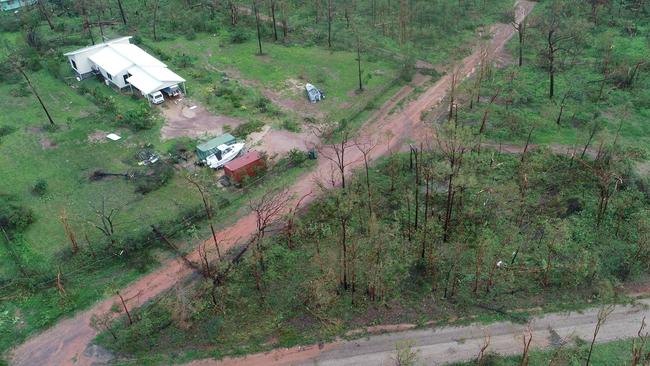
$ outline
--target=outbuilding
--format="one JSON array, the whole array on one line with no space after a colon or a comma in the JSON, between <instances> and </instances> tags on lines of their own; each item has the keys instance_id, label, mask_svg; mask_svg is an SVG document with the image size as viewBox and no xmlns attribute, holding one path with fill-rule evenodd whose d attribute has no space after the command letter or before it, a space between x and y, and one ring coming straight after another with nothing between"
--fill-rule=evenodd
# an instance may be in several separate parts
<instances>
[{"instance_id":1,"label":"outbuilding","mask_svg":"<svg viewBox=\"0 0 650 366\"><path fill-rule=\"evenodd\" d=\"M239 184L245 177L254 177L256 176L265 169L265 164L260 155L257 151L250 151L244 155L231 161L224 166L225 175Z\"/></svg>"},{"instance_id":2,"label":"outbuilding","mask_svg":"<svg viewBox=\"0 0 650 366\"><path fill-rule=\"evenodd\" d=\"M70 65L76 74L79 81L88 77L101 74L106 84L114 86L121 90L127 88L139 90L144 97L162 90L176 87L180 84L185 91L185 79L168 69L168 66L129 41L133 37L122 37L63 54L68 57Z\"/></svg>"}]
</instances>

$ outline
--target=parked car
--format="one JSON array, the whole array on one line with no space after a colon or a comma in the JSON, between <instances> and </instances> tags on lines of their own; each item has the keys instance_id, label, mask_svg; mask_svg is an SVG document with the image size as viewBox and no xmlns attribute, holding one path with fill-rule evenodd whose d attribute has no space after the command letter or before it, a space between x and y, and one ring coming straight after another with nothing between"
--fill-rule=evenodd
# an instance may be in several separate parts
<instances>
[{"instance_id":1,"label":"parked car","mask_svg":"<svg viewBox=\"0 0 650 366\"><path fill-rule=\"evenodd\" d=\"M146 95L146 97L151 103L156 104L160 104L164 102L164 98L162 93L160 91L156 91Z\"/></svg>"},{"instance_id":2,"label":"parked car","mask_svg":"<svg viewBox=\"0 0 650 366\"><path fill-rule=\"evenodd\" d=\"M178 96L182 94L182 92L178 85L175 85L162 89L162 93L163 91L167 96L172 97Z\"/></svg>"}]
</instances>

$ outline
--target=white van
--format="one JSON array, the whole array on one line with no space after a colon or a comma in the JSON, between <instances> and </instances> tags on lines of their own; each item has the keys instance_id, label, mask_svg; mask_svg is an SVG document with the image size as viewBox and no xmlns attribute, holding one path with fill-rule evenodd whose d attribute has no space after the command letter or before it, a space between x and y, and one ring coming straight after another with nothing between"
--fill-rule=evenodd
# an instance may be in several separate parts
<instances>
[{"instance_id":1,"label":"white van","mask_svg":"<svg viewBox=\"0 0 650 366\"><path fill-rule=\"evenodd\" d=\"M160 91L156 91L156 92L151 93L146 96L149 101L154 104L160 104L164 102L164 98L162 93Z\"/></svg>"}]
</instances>

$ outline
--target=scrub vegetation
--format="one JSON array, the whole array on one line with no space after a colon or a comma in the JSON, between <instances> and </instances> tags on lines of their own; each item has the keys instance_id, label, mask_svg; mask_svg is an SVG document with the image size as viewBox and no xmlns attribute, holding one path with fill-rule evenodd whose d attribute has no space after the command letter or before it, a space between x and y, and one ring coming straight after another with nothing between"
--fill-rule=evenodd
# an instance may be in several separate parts
<instances>
[{"instance_id":1,"label":"scrub vegetation","mask_svg":"<svg viewBox=\"0 0 650 366\"><path fill-rule=\"evenodd\" d=\"M529 19L512 25L518 33L499 57L500 69L486 57L469 81L460 83L458 61L489 35L489 24L513 22L512 0L306 1L281 0L225 1L184 0L40 1L17 12L0 14L0 292L0 353L65 317L111 295L164 261L188 252L248 211L257 215L257 234L217 262L194 263L197 275L123 317L117 308L105 318L93 318L93 326L102 332L96 341L126 364L165 364L199 358L238 355L284 346L322 342L366 326L387 323L447 323L459 318L526 320L528 308L541 307L546 311L583 306L588 303L622 301L618 289L628 282L647 277L650 263L650 200L648 168L650 78L648 68L650 3L643 1L541 0ZM206 106L210 113L243 120L229 130L241 139L269 125L295 131L328 123L340 151L356 148L352 136L373 110L419 73L455 75L443 113L423 113L421 120L435 131L431 139L407 152L396 152L346 179L340 187L322 187L312 205L284 217L278 231L271 219L289 199L284 188L314 165L301 150L275 160L266 176L237 187L220 187L215 173L193 165L194 139L160 140L165 115L136 96L112 90L95 78L77 83L62 53L125 34L187 79L188 97ZM593 360L621 360L621 343L596 347ZM304 84L309 81L325 91L326 100L312 106L304 98ZM154 150L162 159L154 165L143 164L143 157ZM530 365L547 360L547 353L532 354ZM109 131L121 135L119 142L104 138Z\"/></svg>"}]
</instances>

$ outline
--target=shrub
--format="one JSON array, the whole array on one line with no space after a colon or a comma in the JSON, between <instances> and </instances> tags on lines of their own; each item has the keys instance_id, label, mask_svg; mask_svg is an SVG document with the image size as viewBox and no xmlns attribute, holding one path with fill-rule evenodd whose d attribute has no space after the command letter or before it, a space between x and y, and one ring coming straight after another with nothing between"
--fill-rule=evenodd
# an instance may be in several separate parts
<instances>
[{"instance_id":1,"label":"shrub","mask_svg":"<svg viewBox=\"0 0 650 366\"><path fill-rule=\"evenodd\" d=\"M186 39L189 40L194 40L197 38L196 33L193 28L189 28L186 33L185 36Z\"/></svg>"},{"instance_id":2,"label":"shrub","mask_svg":"<svg viewBox=\"0 0 650 366\"><path fill-rule=\"evenodd\" d=\"M291 132L296 132L296 133L301 131L300 125L294 120L290 119L284 119L282 123L282 128L283 128Z\"/></svg>"},{"instance_id":3,"label":"shrub","mask_svg":"<svg viewBox=\"0 0 650 366\"><path fill-rule=\"evenodd\" d=\"M0 126L0 141L2 141L2 137L6 136L14 132L15 130L15 128L11 126Z\"/></svg>"},{"instance_id":4,"label":"shrub","mask_svg":"<svg viewBox=\"0 0 650 366\"><path fill-rule=\"evenodd\" d=\"M230 40L232 43L238 44L246 42L249 38L249 34L244 30L240 27L238 27L233 31L231 35Z\"/></svg>"},{"instance_id":5,"label":"shrub","mask_svg":"<svg viewBox=\"0 0 650 366\"><path fill-rule=\"evenodd\" d=\"M33 214L31 210L20 205L14 196L4 194L0 194L0 226L10 237L25 230L34 220Z\"/></svg>"},{"instance_id":6,"label":"shrub","mask_svg":"<svg viewBox=\"0 0 650 366\"><path fill-rule=\"evenodd\" d=\"M288 156L289 161L290 165L291 166L295 167L296 166L300 166L306 161L308 157L306 153L303 151L294 148L289 151Z\"/></svg>"},{"instance_id":7,"label":"shrub","mask_svg":"<svg viewBox=\"0 0 650 366\"><path fill-rule=\"evenodd\" d=\"M191 155L191 151L185 143L181 142L176 142L173 146L169 148L168 152L172 163L178 163L182 161L188 161Z\"/></svg>"},{"instance_id":8,"label":"shrub","mask_svg":"<svg viewBox=\"0 0 650 366\"><path fill-rule=\"evenodd\" d=\"M48 188L48 182L43 179L38 179L35 183L33 187L31 189L31 193L35 195L36 196L40 197L44 196L47 192Z\"/></svg>"},{"instance_id":9,"label":"shrub","mask_svg":"<svg viewBox=\"0 0 650 366\"><path fill-rule=\"evenodd\" d=\"M194 57L192 57L184 53L180 54L177 54L174 58L174 63L179 67L184 68L188 68L194 65Z\"/></svg>"},{"instance_id":10,"label":"shrub","mask_svg":"<svg viewBox=\"0 0 650 366\"><path fill-rule=\"evenodd\" d=\"M155 116L152 110L146 103L142 103L138 108L128 111L122 116L122 123L130 128L135 131L144 130L152 128L155 124Z\"/></svg>"},{"instance_id":11,"label":"shrub","mask_svg":"<svg viewBox=\"0 0 650 366\"><path fill-rule=\"evenodd\" d=\"M25 82L21 82L16 85L12 90L11 88L10 94L15 97L24 97L29 96L31 92L28 86Z\"/></svg>"},{"instance_id":12,"label":"shrub","mask_svg":"<svg viewBox=\"0 0 650 366\"><path fill-rule=\"evenodd\" d=\"M159 189L170 181L174 174L174 170L172 166L163 162L159 162L144 170L135 172L132 179L135 181L136 186L135 190L137 193L146 194Z\"/></svg>"},{"instance_id":13,"label":"shrub","mask_svg":"<svg viewBox=\"0 0 650 366\"><path fill-rule=\"evenodd\" d=\"M261 131L264 124L262 121L256 120L252 120L247 122L236 127L232 132L233 136L240 138L245 138L252 133Z\"/></svg>"},{"instance_id":14,"label":"shrub","mask_svg":"<svg viewBox=\"0 0 650 366\"><path fill-rule=\"evenodd\" d=\"M268 112L271 106L271 102L270 99L264 96L261 96L255 100L255 106L261 113L265 113Z\"/></svg>"}]
</instances>

